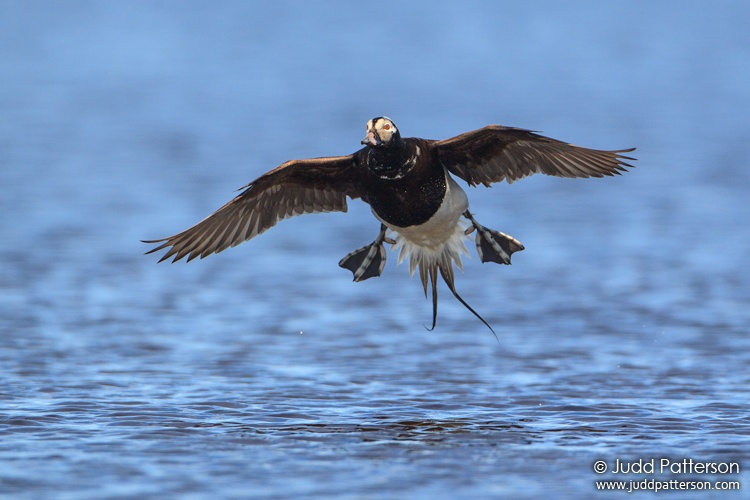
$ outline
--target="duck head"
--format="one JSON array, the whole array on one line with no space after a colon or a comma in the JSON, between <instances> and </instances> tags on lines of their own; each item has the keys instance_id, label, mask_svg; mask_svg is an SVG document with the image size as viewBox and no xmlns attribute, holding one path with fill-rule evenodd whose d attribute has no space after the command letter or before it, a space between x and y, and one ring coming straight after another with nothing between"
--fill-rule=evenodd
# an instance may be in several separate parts
<instances>
[{"instance_id":1,"label":"duck head","mask_svg":"<svg viewBox=\"0 0 750 500\"><path fill-rule=\"evenodd\" d=\"M397 127L388 117L377 117L368 121L366 127L367 132L365 137L360 143L370 147L387 147L401 142L401 137Z\"/></svg>"}]
</instances>

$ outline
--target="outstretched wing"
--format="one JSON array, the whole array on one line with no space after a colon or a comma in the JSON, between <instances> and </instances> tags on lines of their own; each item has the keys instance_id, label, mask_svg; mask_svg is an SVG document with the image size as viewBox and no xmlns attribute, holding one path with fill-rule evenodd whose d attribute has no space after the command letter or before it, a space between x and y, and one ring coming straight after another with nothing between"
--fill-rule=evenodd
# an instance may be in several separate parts
<instances>
[{"instance_id":1,"label":"outstretched wing","mask_svg":"<svg viewBox=\"0 0 750 500\"><path fill-rule=\"evenodd\" d=\"M609 151L584 148L542 136L528 130L497 125L491 125L480 129L465 133L455 137L433 143L439 160L449 171L473 185L481 183L487 186L491 183L506 180L510 183L527 176L538 173L561 177L598 177L615 175L633 166L623 161L635 159L621 154L632 151L636 148Z\"/></svg>"},{"instance_id":2,"label":"outstretched wing","mask_svg":"<svg viewBox=\"0 0 750 500\"><path fill-rule=\"evenodd\" d=\"M272 227L279 221L300 214L338 211L347 212L346 195L353 199L361 197L356 185L356 155L289 161L263 175L243 188L243 192L208 217L186 230L172 236L157 240L143 240L148 244L162 243L147 254L171 247L159 262L174 256L173 263L187 256L187 261L222 251L252 238Z\"/></svg>"}]
</instances>

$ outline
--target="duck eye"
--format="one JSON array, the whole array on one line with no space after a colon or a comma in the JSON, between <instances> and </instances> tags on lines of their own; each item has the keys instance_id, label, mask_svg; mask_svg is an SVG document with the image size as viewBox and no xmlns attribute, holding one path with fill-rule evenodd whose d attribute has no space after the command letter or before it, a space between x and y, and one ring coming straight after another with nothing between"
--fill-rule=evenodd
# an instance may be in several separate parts
<instances>
[{"instance_id":1,"label":"duck eye","mask_svg":"<svg viewBox=\"0 0 750 500\"><path fill-rule=\"evenodd\" d=\"M383 127L383 129L387 131L390 130L391 126L390 124L385 124Z\"/></svg>"}]
</instances>

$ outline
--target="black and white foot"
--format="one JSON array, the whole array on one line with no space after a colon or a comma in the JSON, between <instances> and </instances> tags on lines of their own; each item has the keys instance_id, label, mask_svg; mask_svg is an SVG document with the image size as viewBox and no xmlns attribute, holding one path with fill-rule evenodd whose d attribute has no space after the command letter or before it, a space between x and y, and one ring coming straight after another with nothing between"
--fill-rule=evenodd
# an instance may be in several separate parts
<instances>
[{"instance_id":1,"label":"black and white foot","mask_svg":"<svg viewBox=\"0 0 750 500\"><path fill-rule=\"evenodd\" d=\"M349 270L353 273L355 282L363 281L372 277L377 277L381 275L386 262L386 251L383 243L395 244L395 241L385 236L387 228L384 224L381 224L380 232L374 242L366 246L353 251L348 254L339 262L339 266Z\"/></svg>"},{"instance_id":2,"label":"black and white foot","mask_svg":"<svg viewBox=\"0 0 750 500\"><path fill-rule=\"evenodd\" d=\"M493 262L501 264L511 265L511 256L514 252L524 250L524 246L516 239L504 233L490 229L478 223L473 217L471 213L467 210L463 215L472 222L472 226L466 230L465 234L468 235L475 230L477 231L476 240L476 247L479 255L482 262Z\"/></svg>"}]
</instances>

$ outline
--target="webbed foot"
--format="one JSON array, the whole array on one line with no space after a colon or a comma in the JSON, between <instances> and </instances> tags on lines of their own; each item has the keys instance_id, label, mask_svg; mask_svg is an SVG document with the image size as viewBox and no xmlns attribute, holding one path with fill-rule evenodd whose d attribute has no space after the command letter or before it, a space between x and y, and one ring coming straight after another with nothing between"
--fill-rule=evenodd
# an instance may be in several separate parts
<instances>
[{"instance_id":1,"label":"webbed foot","mask_svg":"<svg viewBox=\"0 0 750 500\"><path fill-rule=\"evenodd\" d=\"M393 243L394 241L384 235L388 227L381 223L381 229L379 234L373 243L353 251L348 254L339 262L339 266L349 270L353 273L355 282L362 281L373 277L377 277L381 275L386 262L386 251L383 242Z\"/></svg>"},{"instance_id":2,"label":"webbed foot","mask_svg":"<svg viewBox=\"0 0 750 500\"><path fill-rule=\"evenodd\" d=\"M514 252L524 250L524 246L516 239L504 233L487 228L478 223L468 210L463 215L471 221L472 225L466 232L467 235L476 229L477 233L475 241L478 253L482 262L494 262L500 264L511 265L511 256Z\"/></svg>"}]
</instances>

